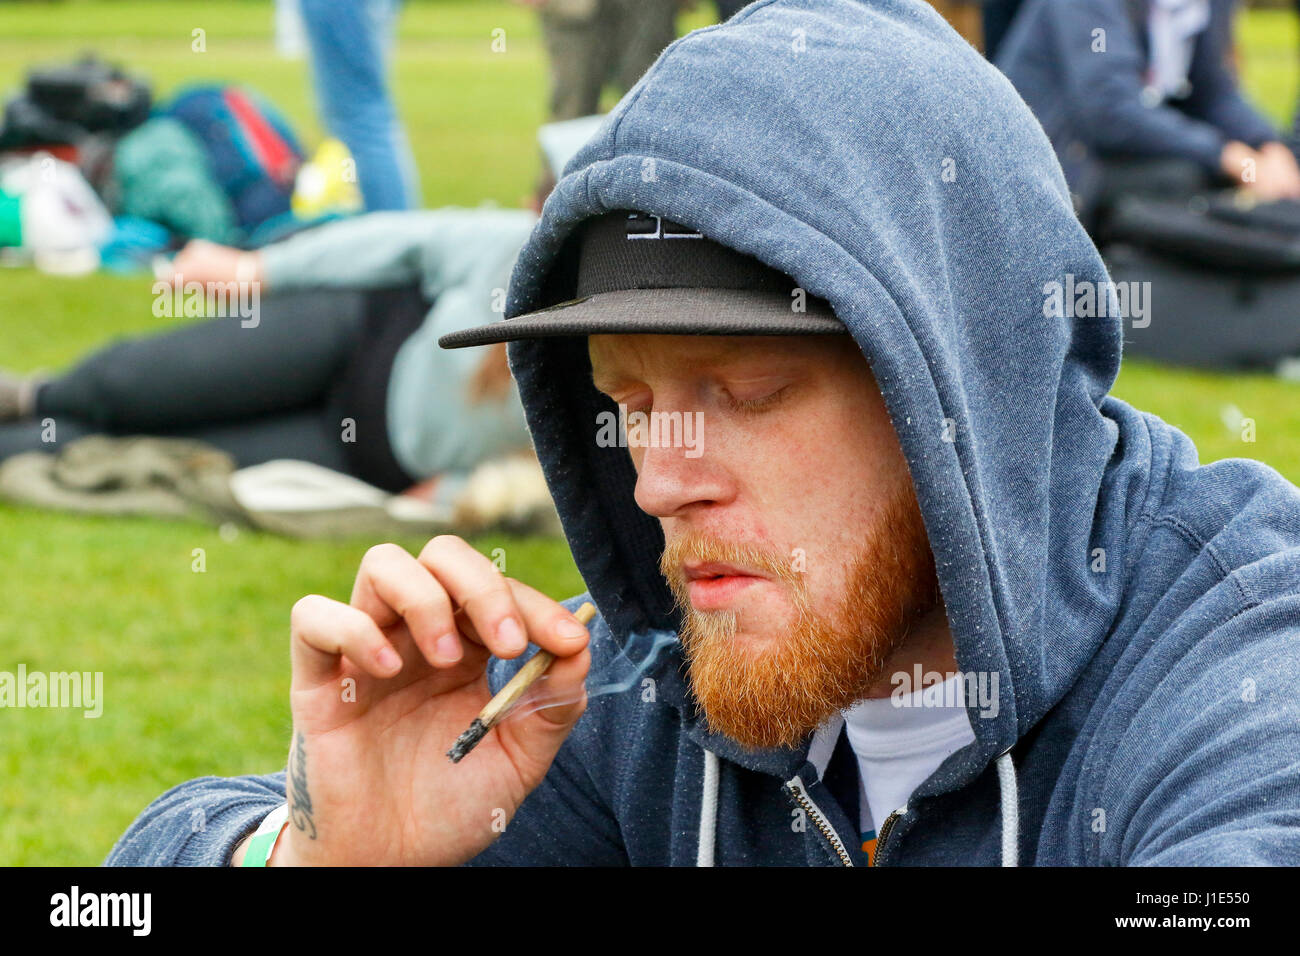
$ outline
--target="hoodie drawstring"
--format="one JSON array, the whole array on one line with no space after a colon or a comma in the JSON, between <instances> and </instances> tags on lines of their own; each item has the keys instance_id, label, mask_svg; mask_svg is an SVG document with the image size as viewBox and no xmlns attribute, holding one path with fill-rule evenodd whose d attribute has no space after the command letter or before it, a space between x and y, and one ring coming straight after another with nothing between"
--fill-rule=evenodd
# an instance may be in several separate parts
<instances>
[{"instance_id":1,"label":"hoodie drawstring","mask_svg":"<svg viewBox=\"0 0 1300 956\"><path fill-rule=\"evenodd\" d=\"M719 763L717 755L709 750L704 750L704 766L698 848L696 866L701 867L712 867L714 863L719 780Z\"/></svg>"},{"instance_id":2,"label":"hoodie drawstring","mask_svg":"<svg viewBox=\"0 0 1300 956\"><path fill-rule=\"evenodd\" d=\"M997 758L996 765L999 783L1002 827L1001 856L1003 867L1018 867L1019 810L1016 773L1009 749ZM719 764L717 755L705 749L697 863L697 867L710 867L714 865L719 778Z\"/></svg>"},{"instance_id":3,"label":"hoodie drawstring","mask_svg":"<svg viewBox=\"0 0 1300 956\"><path fill-rule=\"evenodd\" d=\"M1015 768L1009 750L998 757L996 762L999 784L1001 803L1002 836L1001 847L1002 867L1018 867L1018 794Z\"/></svg>"}]
</instances>

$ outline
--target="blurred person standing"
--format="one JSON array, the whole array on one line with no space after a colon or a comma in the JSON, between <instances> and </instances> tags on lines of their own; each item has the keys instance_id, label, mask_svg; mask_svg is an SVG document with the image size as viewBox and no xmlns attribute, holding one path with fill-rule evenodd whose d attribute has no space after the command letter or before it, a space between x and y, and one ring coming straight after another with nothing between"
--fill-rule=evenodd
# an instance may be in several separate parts
<instances>
[{"instance_id":1,"label":"blurred person standing","mask_svg":"<svg viewBox=\"0 0 1300 956\"><path fill-rule=\"evenodd\" d=\"M1231 67L1232 25L1237 0L1026 0L999 51L996 62L1042 122L1058 154L1082 219L1093 226L1118 196L1128 192L1176 194L1202 191L1222 182L1240 185L1263 201L1300 198L1300 167L1273 127L1244 97Z\"/></svg>"},{"instance_id":2,"label":"blurred person standing","mask_svg":"<svg viewBox=\"0 0 1300 956\"><path fill-rule=\"evenodd\" d=\"M676 17L681 0L515 0L538 11L551 69L550 117L554 121L583 117L599 112L601 93L608 82L614 84L620 95L630 89L669 43L676 39Z\"/></svg>"},{"instance_id":3,"label":"blurred person standing","mask_svg":"<svg viewBox=\"0 0 1300 956\"><path fill-rule=\"evenodd\" d=\"M314 87L322 119L329 132L345 144L356 162L358 183L368 212L411 209L420 206L418 177L412 151L392 99L388 74L400 0L298 0L311 52Z\"/></svg>"}]
</instances>

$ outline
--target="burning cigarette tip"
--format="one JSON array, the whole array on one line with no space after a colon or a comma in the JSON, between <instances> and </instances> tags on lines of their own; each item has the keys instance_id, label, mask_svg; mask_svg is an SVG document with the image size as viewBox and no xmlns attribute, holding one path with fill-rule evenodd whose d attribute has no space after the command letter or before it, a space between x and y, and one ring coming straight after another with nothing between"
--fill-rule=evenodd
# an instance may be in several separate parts
<instances>
[{"instance_id":1,"label":"burning cigarette tip","mask_svg":"<svg viewBox=\"0 0 1300 956\"><path fill-rule=\"evenodd\" d=\"M510 710L536 681L540 679L555 658L551 651L539 650L489 702L465 732L461 734L447 754L453 764L463 759ZM592 620L596 613L595 605L585 601L573 615L584 627Z\"/></svg>"},{"instance_id":2,"label":"burning cigarette tip","mask_svg":"<svg viewBox=\"0 0 1300 956\"><path fill-rule=\"evenodd\" d=\"M452 763L457 763L471 751L486 735L488 728L481 719L475 718L467 730L459 736L447 754Z\"/></svg>"}]
</instances>

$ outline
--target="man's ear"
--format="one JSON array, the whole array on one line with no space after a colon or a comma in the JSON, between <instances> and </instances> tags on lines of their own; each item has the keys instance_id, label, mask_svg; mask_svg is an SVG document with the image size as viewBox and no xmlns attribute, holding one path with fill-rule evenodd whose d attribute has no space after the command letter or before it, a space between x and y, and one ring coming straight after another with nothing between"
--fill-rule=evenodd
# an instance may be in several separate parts
<instances>
[{"instance_id":1,"label":"man's ear","mask_svg":"<svg viewBox=\"0 0 1300 956\"><path fill-rule=\"evenodd\" d=\"M505 343L497 343L488 347L468 385L470 402L475 404L490 400L501 400L507 395L511 381L511 373L509 369L507 347Z\"/></svg>"}]
</instances>

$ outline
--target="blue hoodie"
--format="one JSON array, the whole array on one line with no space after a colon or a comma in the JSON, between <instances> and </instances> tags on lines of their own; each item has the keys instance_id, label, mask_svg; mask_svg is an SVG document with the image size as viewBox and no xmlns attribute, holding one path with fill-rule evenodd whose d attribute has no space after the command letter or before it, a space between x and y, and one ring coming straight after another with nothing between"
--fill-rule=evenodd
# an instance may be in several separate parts
<instances>
[{"instance_id":1,"label":"blue hoodie","mask_svg":"<svg viewBox=\"0 0 1300 956\"><path fill-rule=\"evenodd\" d=\"M1239 459L1200 467L1193 444L1176 429L1107 395L1121 359L1118 318L1044 318L1045 286L1107 280L1099 256L1077 221L1049 141L1011 86L920 0L761 0L724 25L697 31L671 45L568 168L515 268L509 315L565 299L573 285L571 236L580 222L609 210L633 208L677 220L791 275L806 290L829 301L868 357L907 457L931 541L961 670L998 677L996 707L966 701L976 741L951 755L881 828L876 864L1300 864L1300 493L1267 466ZM751 751L707 730L686 686L670 596L656 569L662 532L633 502L634 469L625 455L593 447L596 415L612 406L593 389L583 340L516 342L510 353L532 432L576 560L601 615L594 623L590 705L540 785L477 864L863 864L853 807L830 791L810 739L797 747ZM161 796L128 830L108 859L119 864L217 864L284 796L283 775L190 781ZM520 664L495 662L492 685L497 688Z\"/></svg>"}]
</instances>

